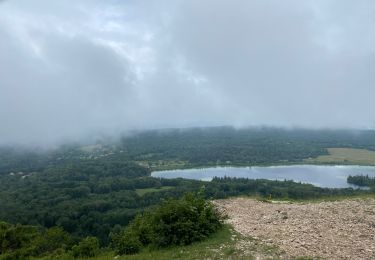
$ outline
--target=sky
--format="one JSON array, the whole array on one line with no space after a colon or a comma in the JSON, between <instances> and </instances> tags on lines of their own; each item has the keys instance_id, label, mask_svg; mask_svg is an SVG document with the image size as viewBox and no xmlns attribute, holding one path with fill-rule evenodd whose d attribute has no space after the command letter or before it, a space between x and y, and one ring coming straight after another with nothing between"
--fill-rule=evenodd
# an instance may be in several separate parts
<instances>
[{"instance_id":1,"label":"sky","mask_svg":"<svg viewBox=\"0 0 375 260\"><path fill-rule=\"evenodd\" d=\"M375 129L375 1L371 0L203 0L67 0L61 1L39 0L0 0L0 143L48 143L79 138L95 134L115 134L132 130L179 127L231 125L236 127L257 126Z\"/></svg>"}]
</instances>

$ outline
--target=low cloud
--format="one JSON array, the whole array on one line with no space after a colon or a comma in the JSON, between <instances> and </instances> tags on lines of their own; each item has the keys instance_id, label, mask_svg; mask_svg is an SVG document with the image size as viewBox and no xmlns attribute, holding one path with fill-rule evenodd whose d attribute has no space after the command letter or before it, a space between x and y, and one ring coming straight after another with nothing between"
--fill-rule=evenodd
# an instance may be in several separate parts
<instances>
[{"instance_id":1,"label":"low cloud","mask_svg":"<svg viewBox=\"0 0 375 260\"><path fill-rule=\"evenodd\" d=\"M332 0L326 1L269 0L239 1L196 0L188 1L70 1L59 2L43 0L27 1L2 1L0 12L0 143L51 143L68 138L80 138L90 134L119 132L134 129L221 125L249 126L264 125L287 127L375 128L375 117L372 112L372 99L375 94L373 69L375 65L375 19L373 15L375 8L373 1L360 2Z\"/></svg>"}]
</instances>

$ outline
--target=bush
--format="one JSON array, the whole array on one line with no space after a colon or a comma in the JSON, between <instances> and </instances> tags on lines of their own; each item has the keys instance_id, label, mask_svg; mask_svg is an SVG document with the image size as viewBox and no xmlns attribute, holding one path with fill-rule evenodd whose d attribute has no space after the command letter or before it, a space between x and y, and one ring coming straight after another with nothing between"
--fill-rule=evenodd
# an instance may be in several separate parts
<instances>
[{"instance_id":1,"label":"bush","mask_svg":"<svg viewBox=\"0 0 375 260\"><path fill-rule=\"evenodd\" d=\"M0 222L0 259L27 259L38 256L44 256L50 254L61 254L71 247L73 242L71 236L62 229L58 227L56 227L45 230L36 227L17 224L15 225L3 222Z\"/></svg>"},{"instance_id":2,"label":"bush","mask_svg":"<svg viewBox=\"0 0 375 260\"><path fill-rule=\"evenodd\" d=\"M70 249L73 244L73 241L70 235L66 232L60 227L54 227L45 231L33 241L34 248L33 253L34 256L38 256L44 254L53 252L58 249L67 250L65 249Z\"/></svg>"},{"instance_id":3,"label":"bush","mask_svg":"<svg viewBox=\"0 0 375 260\"><path fill-rule=\"evenodd\" d=\"M95 237L86 237L86 238L80 241L78 245L73 246L72 251L74 257L93 257L97 255L99 251L99 242L97 238Z\"/></svg>"},{"instance_id":4,"label":"bush","mask_svg":"<svg viewBox=\"0 0 375 260\"><path fill-rule=\"evenodd\" d=\"M19 225L21 224L14 225L4 222L0 222L0 254L4 258L10 259L14 259L25 258L33 253L33 251L31 247L32 241L36 239L40 235L37 228L31 226Z\"/></svg>"},{"instance_id":5,"label":"bush","mask_svg":"<svg viewBox=\"0 0 375 260\"><path fill-rule=\"evenodd\" d=\"M142 243L140 241L138 236L130 231L129 231L115 235L112 236L112 242L116 250L116 253L121 255L125 254L129 255L138 253L142 247Z\"/></svg>"},{"instance_id":6,"label":"bush","mask_svg":"<svg viewBox=\"0 0 375 260\"><path fill-rule=\"evenodd\" d=\"M147 211L143 215L139 215L132 221L128 227L119 234L112 236L112 243L114 247L119 254L130 254L138 252L142 246L165 247L175 245L187 245L193 242L202 240L222 227L222 217L211 203L198 196L191 194L187 194L182 199L176 200L169 200L163 203L157 208Z\"/></svg>"}]
</instances>

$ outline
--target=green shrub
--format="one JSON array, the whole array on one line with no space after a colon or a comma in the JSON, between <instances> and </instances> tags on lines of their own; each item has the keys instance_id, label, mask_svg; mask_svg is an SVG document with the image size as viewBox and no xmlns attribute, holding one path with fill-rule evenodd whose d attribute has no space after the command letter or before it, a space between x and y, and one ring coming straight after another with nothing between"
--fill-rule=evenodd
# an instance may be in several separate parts
<instances>
[{"instance_id":1,"label":"green shrub","mask_svg":"<svg viewBox=\"0 0 375 260\"><path fill-rule=\"evenodd\" d=\"M129 255L131 254L135 254L139 252L142 246L142 243L141 243L137 234L133 234L131 230L129 230L129 231L112 236L112 238L113 244L116 250L116 253L121 255L125 254Z\"/></svg>"},{"instance_id":2,"label":"green shrub","mask_svg":"<svg viewBox=\"0 0 375 260\"><path fill-rule=\"evenodd\" d=\"M159 206L146 212L142 215L138 215L130 224L127 228L120 233L112 236L112 244L119 254L130 254L138 252L142 246L164 247L176 245L187 245L193 242L202 240L222 227L222 217L211 203L198 196L192 194L188 194L181 199L177 200L169 200L164 202Z\"/></svg>"},{"instance_id":3,"label":"green shrub","mask_svg":"<svg viewBox=\"0 0 375 260\"><path fill-rule=\"evenodd\" d=\"M53 253L54 254L63 253L72 246L73 242L71 236L59 227L55 227L48 229L44 229L37 227L29 226L18 224L15 225L4 222L0 222L0 259L29 259L30 257L45 256Z\"/></svg>"},{"instance_id":4,"label":"green shrub","mask_svg":"<svg viewBox=\"0 0 375 260\"><path fill-rule=\"evenodd\" d=\"M25 258L25 257L33 254L32 243L40 235L36 227L22 225L18 224L14 225L4 222L0 222L0 254L3 258L12 259L16 259Z\"/></svg>"},{"instance_id":5,"label":"green shrub","mask_svg":"<svg viewBox=\"0 0 375 260\"><path fill-rule=\"evenodd\" d=\"M87 237L80 241L78 245L73 246L72 251L74 257L93 257L97 255L99 251L99 240L95 237Z\"/></svg>"},{"instance_id":6,"label":"green shrub","mask_svg":"<svg viewBox=\"0 0 375 260\"><path fill-rule=\"evenodd\" d=\"M60 227L53 227L47 230L46 230L39 236L34 240L32 244L34 245L33 255L36 256L48 253L51 253L58 249L60 249L65 250L69 248L73 245L73 241L70 235L66 232Z\"/></svg>"}]
</instances>

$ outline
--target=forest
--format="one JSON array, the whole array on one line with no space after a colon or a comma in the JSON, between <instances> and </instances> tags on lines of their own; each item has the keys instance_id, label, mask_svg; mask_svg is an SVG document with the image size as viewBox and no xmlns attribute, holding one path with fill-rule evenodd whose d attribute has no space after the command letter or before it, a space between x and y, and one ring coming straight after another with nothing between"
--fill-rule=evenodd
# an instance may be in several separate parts
<instances>
[{"instance_id":1,"label":"forest","mask_svg":"<svg viewBox=\"0 0 375 260\"><path fill-rule=\"evenodd\" d=\"M275 199L308 200L373 194L375 190L341 189L318 188L312 185L285 181L256 180L232 178L215 178L210 182L181 179L158 179L150 176L151 171L178 162L185 162L180 167L208 166L226 163L232 165L260 165L301 162L305 158L315 157L327 153L326 147L350 147L375 149L375 132L366 131L360 134L343 131L315 131L299 130L289 131L277 129L251 129L239 130L224 127L220 128L155 131L144 132L130 135L119 140L101 140L93 144L70 144L51 150L35 150L5 147L0 152L0 222L0 231L14 238L17 243L13 244L6 240L0 241L2 252L9 252L27 254L32 251L34 256L69 250L79 256L81 251L91 247L98 250L112 245L111 234L117 234L132 222L135 216L170 199L182 199L186 193L200 193L205 200L218 199L236 196L253 196L262 199ZM374 179L353 176L347 179L349 183L368 185ZM11 247L23 249L17 251ZM34 241L31 246L27 241Z\"/></svg>"},{"instance_id":2,"label":"forest","mask_svg":"<svg viewBox=\"0 0 375 260\"><path fill-rule=\"evenodd\" d=\"M49 167L63 166L88 161L106 159L118 161L130 161L154 169L163 169L167 167L178 168L219 165L261 165L299 163L306 159L328 154L327 148L357 148L375 151L375 130L316 130L271 128L263 127L251 128L215 127L203 128L170 129L133 132L125 134L120 138L102 137L87 143L78 143L72 142L50 149L34 147L30 148L10 146L0 147L0 175L5 174L23 172L40 172Z\"/></svg>"},{"instance_id":3,"label":"forest","mask_svg":"<svg viewBox=\"0 0 375 260\"><path fill-rule=\"evenodd\" d=\"M367 175L357 175L353 176L349 175L347 179L347 181L348 183L363 187L364 186L375 188L375 177L370 177Z\"/></svg>"}]
</instances>

